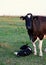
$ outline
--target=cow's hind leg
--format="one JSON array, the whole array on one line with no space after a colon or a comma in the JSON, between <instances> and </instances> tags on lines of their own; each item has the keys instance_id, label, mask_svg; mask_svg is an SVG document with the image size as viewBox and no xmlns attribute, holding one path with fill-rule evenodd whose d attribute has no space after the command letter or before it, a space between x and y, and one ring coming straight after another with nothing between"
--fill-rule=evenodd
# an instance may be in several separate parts
<instances>
[{"instance_id":1,"label":"cow's hind leg","mask_svg":"<svg viewBox=\"0 0 46 65\"><path fill-rule=\"evenodd\" d=\"M43 40L39 40L39 49L40 51L39 56L43 56L42 49L42 44Z\"/></svg>"}]
</instances>

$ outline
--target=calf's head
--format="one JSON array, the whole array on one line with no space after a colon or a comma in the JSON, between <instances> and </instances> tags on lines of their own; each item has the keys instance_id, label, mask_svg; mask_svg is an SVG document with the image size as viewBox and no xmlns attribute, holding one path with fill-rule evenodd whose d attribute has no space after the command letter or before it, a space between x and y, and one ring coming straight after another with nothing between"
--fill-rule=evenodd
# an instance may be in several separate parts
<instances>
[{"instance_id":1,"label":"calf's head","mask_svg":"<svg viewBox=\"0 0 46 65\"><path fill-rule=\"evenodd\" d=\"M32 14L31 13L27 14L26 16L23 16L19 17L23 20L25 20L26 28L28 29L32 29Z\"/></svg>"}]
</instances>

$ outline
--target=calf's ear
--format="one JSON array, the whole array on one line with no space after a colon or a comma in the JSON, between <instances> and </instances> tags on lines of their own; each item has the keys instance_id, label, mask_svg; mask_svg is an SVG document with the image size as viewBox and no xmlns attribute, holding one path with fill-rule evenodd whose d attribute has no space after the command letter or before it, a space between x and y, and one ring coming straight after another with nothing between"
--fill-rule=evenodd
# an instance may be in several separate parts
<instances>
[{"instance_id":1,"label":"calf's ear","mask_svg":"<svg viewBox=\"0 0 46 65\"><path fill-rule=\"evenodd\" d=\"M23 16L21 16L20 19L25 20L25 17Z\"/></svg>"}]
</instances>

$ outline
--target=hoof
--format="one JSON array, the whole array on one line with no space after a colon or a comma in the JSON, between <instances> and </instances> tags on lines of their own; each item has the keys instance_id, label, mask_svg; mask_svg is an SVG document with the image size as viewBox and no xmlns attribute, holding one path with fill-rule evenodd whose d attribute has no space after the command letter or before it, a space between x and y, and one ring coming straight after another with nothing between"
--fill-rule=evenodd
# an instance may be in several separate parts
<instances>
[{"instance_id":1,"label":"hoof","mask_svg":"<svg viewBox=\"0 0 46 65\"><path fill-rule=\"evenodd\" d=\"M34 55L37 55L37 53L34 53Z\"/></svg>"},{"instance_id":2,"label":"hoof","mask_svg":"<svg viewBox=\"0 0 46 65\"><path fill-rule=\"evenodd\" d=\"M44 54L39 54L40 57L44 56L42 55Z\"/></svg>"}]
</instances>

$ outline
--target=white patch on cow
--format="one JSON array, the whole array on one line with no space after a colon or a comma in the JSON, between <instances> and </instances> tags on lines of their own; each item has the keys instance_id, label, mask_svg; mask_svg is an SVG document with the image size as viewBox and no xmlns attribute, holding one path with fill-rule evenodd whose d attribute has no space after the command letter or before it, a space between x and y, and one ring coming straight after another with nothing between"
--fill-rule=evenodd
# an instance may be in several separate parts
<instances>
[{"instance_id":1,"label":"white patch on cow","mask_svg":"<svg viewBox=\"0 0 46 65\"><path fill-rule=\"evenodd\" d=\"M43 56L42 49L42 44L43 40L39 40L39 49L40 51L39 56Z\"/></svg>"},{"instance_id":2,"label":"white patch on cow","mask_svg":"<svg viewBox=\"0 0 46 65\"><path fill-rule=\"evenodd\" d=\"M27 15L28 18L32 17L30 16L32 15Z\"/></svg>"},{"instance_id":3,"label":"white patch on cow","mask_svg":"<svg viewBox=\"0 0 46 65\"><path fill-rule=\"evenodd\" d=\"M38 36L37 39L33 42L32 42L34 49L34 55L37 55L36 44L35 43L39 40Z\"/></svg>"},{"instance_id":4,"label":"white patch on cow","mask_svg":"<svg viewBox=\"0 0 46 65\"><path fill-rule=\"evenodd\" d=\"M35 43L39 40L38 36L37 39L36 38Z\"/></svg>"},{"instance_id":5,"label":"white patch on cow","mask_svg":"<svg viewBox=\"0 0 46 65\"><path fill-rule=\"evenodd\" d=\"M42 49L42 44L43 40L41 40L40 41L38 37L34 42L32 42L34 49L34 55L37 55L36 44L34 44L39 40L39 48L40 51L39 56L43 56Z\"/></svg>"},{"instance_id":6,"label":"white patch on cow","mask_svg":"<svg viewBox=\"0 0 46 65\"><path fill-rule=\"evenodd\" d=\"M37 44L33 43L34 51L34 55L37 55L36 45Z\"/></svg>"}]
</instances>

